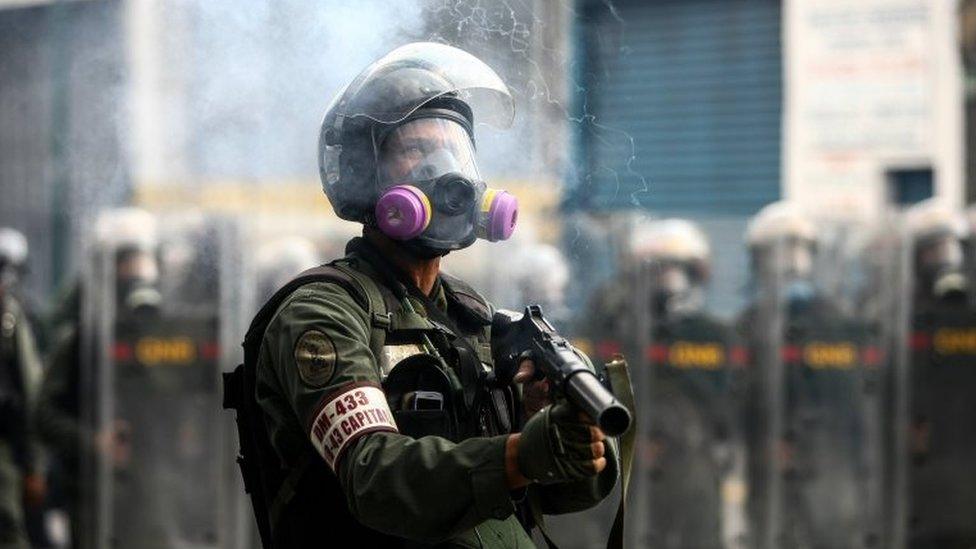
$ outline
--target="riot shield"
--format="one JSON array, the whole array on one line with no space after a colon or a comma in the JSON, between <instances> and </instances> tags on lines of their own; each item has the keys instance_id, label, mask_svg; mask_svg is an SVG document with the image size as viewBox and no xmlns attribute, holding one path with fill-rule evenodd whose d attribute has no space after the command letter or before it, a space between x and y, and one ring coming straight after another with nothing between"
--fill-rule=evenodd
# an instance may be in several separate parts
<instances>
[{"instance_id":1,"label":"riot shield","mask_svg":"<svg viewBox=\"0 0 976 549\"><path fill-rule=\"evenodd\" d=\"M232 284L237 249L227 227L208 218L158 218L156 236L132 250L129 241L114 242L103 235L91 245L91 262L83 277L81 331L83 396L82 417L82 509L87 511L81 538L84 547L243 547L246 542L237 485L233 483L232 427L220 413L220 372L231 367L240 329L227 323L238 318L236 304L240 301ZM142 280L136 289L126 275L134 262L159 275Z\"/></svg>"},{"instance_id":2,"label":"riot shield","mask_svg":"<svg viewBox=\"0 0 976 549\"><path fill-rule=\"evenodd\" d=\"M920 272L924 244L910 235L904 235L901 242L903 253L902 275L898 281L906 306L904 335L895 342L899 371L892 393L895 434L892 438L892 454L897 460L893 499L898 502L891 527L898 535L898 546L925 548L932 547L973 547L976 543L976 473L972 465L976 460L976 412L970 392L976 384L976 311L971 298L973 280L970 271L969 296L939 295Z\"/></svg>"},{"instance_id":3,"label":"riot shield","mask_svg":"<svg viewBox=\"0 0 976 549\"><path fill-rule=\"evenodd\" d=\"M740 351L730 327L702 312L695 314L674 319L658 318L653 327L650 345L644 349L644 363L649 370L650 384L646 394L650 405L648 436L643 445L640 465L648 475L650 547L733 547L743 542L745 533L744 432L735 412L743 387Z\"/></svg>"},{"instance_id":4,"label":"riot shield","mask_svg":"<svg viewBox=\"0 0 976 549\"><path fill-rule=\"evenodd\" d=\"M594 293L588 313L577 323L595 362L607 362L616 353L623 353L630 363L636 400L636 450L629 491L626 542L627 547L736 547L744 543L745 515L745 450L742 425L735 411L742 385L742 351L730 326L700 308L664 311L658 307L660 263L653 252L647 255L633 254L620 262L618 272ZM629 234L631 226L620 232Z\"/></svg>"},{"instance_id":5,"label":"riot shield","mask_svg":"<svg viewBox=\"0 0 976 549\"><path fill-rule=\"evenodd\" d=\"M884 485L883 448L883 332L876 323L854 314L853 295L843 282L853 277L855 259L846 250L847 241L858 229L832 231L821 225L820 234L835 236L818 241L813 264L801 274L787 269L796 242L781 238L753 255L754 281L753 302L740 319L740 331L749 343L748 396L743 406L749 451L750 543L758 547L880 547L883 541L882 489Z\"/></svg>"}]
</instances>

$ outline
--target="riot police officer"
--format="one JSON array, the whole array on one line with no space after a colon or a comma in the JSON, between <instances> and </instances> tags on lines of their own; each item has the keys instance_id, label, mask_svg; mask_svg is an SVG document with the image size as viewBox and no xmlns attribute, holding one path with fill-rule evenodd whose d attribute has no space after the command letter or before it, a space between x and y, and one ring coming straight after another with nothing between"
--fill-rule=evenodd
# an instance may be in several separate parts
<instances>
[{"instance_id":1,"label":"riot police officer","mask_svg":"<svg viewBox=\"0 0 976 549\"><path fill-rule=\"evenodd\" d=\"M880 442L877 333L864 323L850 316L836 297L817 279L826 255L821 252L830 244L822 237L823 227L816 225L797 203L781 202L764 207L749 224L746 237L752 262L752 302L740 320L740 332L749 339L749 397L744 410L750 458L750 511L754 542L762 547L866 547L880 544L880 498L881 472L876 460Z\"/></svg>"},{"instance_id":2,"label":"riot police officer","mask_svg":"<svg viewBox=\"0 0 976 549\"><path fill-rule=\"evenodd\" d=\"M38 469L37 450L29 426L29 417L35 403L41 371L41 367L29 321L17 295L18 283L24 269L28 251L27 239L18 231L8 228L0 228L0 548L25 548L29 546L26 528L24 508L25 492L34 503L43 495L43 482Z\"/></svg>"},{"instance_id":3,"label":"riot police officer","mask_svg":"<svg viewBox=\"0 0 976 549\"><path fill-rule=\"evenodd\" d=\"M364 236L348 243L347 256L289 283L258 313L245 341L245 365L228 382L228 394L240 394L242 402L230 402L246 425L242 433L245 479L250 485L264 541L277 547L309 547L331 539L352 540L356 545L378 547L452 546L515 547L532 543L515 515L523 498L545 513L571 512L592 506L610 492L617 475L616 456L601 431L564 403L550 406L529 418L521 417L517 387L492 372L491 307L468 284L439 272L440 257L481 240L507 240L514 228L518 204L510 193L488 187L479 174L474 152L475 121L506 125L512 120L512 100L505 85L487 65L464 51L440 44L416 43L398 48L369 66L337 96L325 114L320 135L320 169L323 188L339 218L364 224ZM514 381L528 380L533 364L528 360ZM530 384L526 390L541 391L542 381Z\"/></svg>"},{"instance_id":4,"label":"riot police officer","mask_svg":"<svg viewBox=\"0 0 976 549\"><path fill-rule=\"evenodd\" d=\"M971 490L976 479L972 466L976 453L976 415L971 404L971 388L976 382L976 373L971 367L976 359L976 345L972 336L976 327L976 318L970 298L970 280L966 273L964 245L970 236L970 230L960 212L938 199L931 199L912 206L906 214L913 279L912 306L910 337L904 342L910 357L908 376L898 379L908 385L898 387L899 409L906 413L895 415L907 420L907 447L895 447L896 455L907 457L907 511L905 525L909 546L919 548L938 547L955 548L972 547L976 542L976 526L972 519L976 510Z\"/></svg>"},{"instance_id":5,"label":"riot police officer","mask_svg":"<svg viewBox=\"0 0 976 549\"><path fill-rule=\"evenodd\" d=\"M710 275L710 247L704 234L694 223L679 218L638 222L631 230L626 261L635 271L626 287L633 303L638 305L637 315L626 315L649 337L640 337L648 385L641 390L651 403L639 466L646 470L648 485L643 489L649 493L649 545L657 547L713 547L734 546L745 534L744 511L744 450L734 405L734 394L738 389L732 328L705 310L705 294Z\"/></svg>"},{"instance_id":6,"label":"riot police officer","mask_svg":"<svg viewBox=\"0 0 976 549\"><path fill-rule=\"evenodd\" d=\"M158 287L159 270L156 258L156 225L153 215L137 208L123 208L102 214L95 224L91 255L76 286L69 295L68 304L72 309L61 324L43 381L35 419L38 435L47 447L52 458L52 482L63 492L72 530L72 546L83 546L85 539L91 540L95 529L95 501L82 501L82 497L96 497L93 491L84 491L81 482L91 482L93 463L108 462L111 468L129 463L132 457L129 439L131 426L121 421L110 421L102 425L93 420L91 410L98 404L91 401L102 393L94 384L101 376L97 368L103 359L91 341L99 339L93 332L99 323L95 319L114 312L122 324L151 316L159 309L161 297ZM108 268L111 283L105 286L97 274L103 266ZM135 512L139 508L133 505L128 508Z\"/></svg>"}]
</instances>

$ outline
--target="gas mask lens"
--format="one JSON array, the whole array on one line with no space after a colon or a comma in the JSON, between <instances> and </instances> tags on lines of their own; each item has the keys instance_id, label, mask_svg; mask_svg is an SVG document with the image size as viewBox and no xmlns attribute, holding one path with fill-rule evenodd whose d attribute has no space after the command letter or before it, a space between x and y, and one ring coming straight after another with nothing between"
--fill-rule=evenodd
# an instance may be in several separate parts
<instances>
[{"instance_id":1,"label":"gas mask lens","mask_svg":"<svg viewBox=\"0 0 976 549\"><path fill-rule=\"evenodd\" d=\"M449 174L439 179L434 188L432 201L435 208L447 215L460 215L471 209L475 199L475 184L459 175Z\"/></svg>"},{"instance_id":2,"label":"gas mask lens","mask_svg":"<svg viewBox=\"0 0 976 549\"><path fill-rule=\"evenodd\" d=\"M462 124L448 118L428 117L409 121L395 128L379 141L378 170L380 192L374 211L377 226L386 235L396 240L420 239L415 243L439 254L467 246L477 237L492 241L505 240L511 236L517 220L517 201L513 195L502 190L487 188L478 173L472 140Z\"/></svg>"},{"instance_id":3,"label":"gas mask lens","mask_svg":"<svg viewBox=\"0 0 976 549\"><path fill-rule=\"evenodd\" d=\"M392 130L382 141L378 160L381 190L396 185L417 185L432 181L447 174L456 174L473 182L480 178L476 164L473 144L466 130L457 122L444 118L420 118L406 123Z\"/></svg>"}]
</instances>

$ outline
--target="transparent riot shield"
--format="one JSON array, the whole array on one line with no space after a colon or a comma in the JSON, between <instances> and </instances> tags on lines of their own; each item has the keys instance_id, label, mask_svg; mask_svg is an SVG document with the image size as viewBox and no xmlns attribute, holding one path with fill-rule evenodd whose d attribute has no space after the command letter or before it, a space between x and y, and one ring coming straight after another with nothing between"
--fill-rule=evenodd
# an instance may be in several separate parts
<instances>
[{"instance_id":1,"label":"transparent riot shield","mask_svg":"<svg viewBox=\"0 0 976 549\"><path fill-rule=\"evenodd\" d=\"M87 512L82 542L88 547L244 547L240 497L229 486L234 466L230 426L221 413L220 373L235 359L224 351L236 352L239 327L226 325L237 320L235 287L229 284L238 251L227 227L209 218L156 218L154 234L133 240L101 234L92 245L92 260L83 284L82 365L83 407L83 468L87 481L83 487L81 508Z\"/></svg>"},{"instance_id":2,"label":"transparent riot shield","mask_svg":"<svg viewBox=\"0 0 976 549\"><path fill-rule=\"evenodd\" d=\"M674 293L663 307L661 282L667 279L663 265L689 267L682 255L696 246L684 236L663 247L655 244L655 235L664 226L643 214L615 222L603 242L608 252L616 249L619 258L613 265L615 272L598 284L587 298L588 306L575 322L576 334L596 364L608 362L616 353L623 353L630 365L636 401L636 451L628 497L625 545L631 547L747 547L747 461L744 426L739 410L745 399L745 350L730 324L709 313L704 300L704 281L695 280L695 294ZM605 537L572 546L590 547L605 543ZM677 291L680 283L667 291Z\"/></svg>"},{"instance_id":3,"label":"transparent riot shield","mask_svg":"<svg viewBox=\"0 0 976 549\"><path fill-rule=\"evenodd\" d=\"M976 313L971 297L973 280L970 271L969 294L941 292L937 282L926 276L924 264L929 251L925 240L902 232L902 275L896 280L903 300L904 328L901 337L893 342L897 372L892 391L894 428L891 451L895 461L892 499L896 502L891 521L897 547L971 547L976 545L976 449L976 408L973 404L972 389L976 384Z\"/></svg>"},{"instance_id":4,"label":"transparent riot shield","mask_svg":"<svg viewBox=\"0 0 976 549\"><path fill-rule=\"evenodd\" d=\"M880 547L883 541L883 398L884 332L876 323L855 312L855 299L847 283L858 269L847 249L850 239L861 230L848 228L835 230L819 224L817 243L804 244L789 238L776 240L753 252L754 286L752 303L740 320L740 330L750 343L749 394L743 409L748 427L751 544L758 547ZM809 246L812 263L797 259L798 246Z\"/></svg>"},{"instance_id":5,"label":"transparent riot shield","mask_svg":"<svg viewBox=\"0 0 976 549\"><path fill-rule=\"evenodd\" d=\"M637 314L635 325L648 336L639 336L642 391L646 408L638 463L645 486L641 493L647 504L647 546L667 548L696 547L734 547L744 542L745 464L744 433L736 411L743 395L741 352L730 326L702 310L679 313L659 311L646 304ZM655 264L645 264L634 295L645 299L634 303L650 304L658 290L653 283Z\"/></svg>"}]
</instances>

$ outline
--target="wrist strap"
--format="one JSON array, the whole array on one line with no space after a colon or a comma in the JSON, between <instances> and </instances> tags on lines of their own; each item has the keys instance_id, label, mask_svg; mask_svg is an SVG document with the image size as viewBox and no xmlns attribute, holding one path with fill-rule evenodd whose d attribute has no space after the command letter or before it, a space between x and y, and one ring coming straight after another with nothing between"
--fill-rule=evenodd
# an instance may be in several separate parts
<instances>
[{"instance_id":1,"label":"wrist strap","mask_svg":"<svg viewBox=\"0 0 976 549\"><path fill-rule=\"evenodd\" d=\"M610 363L605 365L614 394L621 402L633 414L634 420L629 430L620 436L621 466L621 498L607 544L607 549L622 549L624 545L624 528L625 508L634 456L637 425L635 398L630 376L628 365L625 358L619 354L615 354Z\"/></svg>"}]
</instances>

